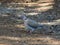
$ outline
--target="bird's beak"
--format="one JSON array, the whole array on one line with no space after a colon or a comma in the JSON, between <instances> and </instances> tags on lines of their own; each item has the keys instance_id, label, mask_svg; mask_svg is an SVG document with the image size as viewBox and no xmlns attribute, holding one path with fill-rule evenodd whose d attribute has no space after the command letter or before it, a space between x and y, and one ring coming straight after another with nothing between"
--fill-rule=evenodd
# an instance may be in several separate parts
<instances>
[{"instance_id":1,"label":"bird's beak","mask_svg":"<svg viewBox=\"0 0 60 45\"><path fill-rule=\"evenodd\" d=\"M22 17L18 17L18 19L22 19Z\"/></svg>"},{"instance_id":2,"label":"bird's beak","mask_svg":"<svg viewBox=\"0 0 60 45\"><path fill-rule=\"evenodd\" d=\"M19 15L18 14L17 19L22 19L21 15Z\"/></svg>"}]
</instances>

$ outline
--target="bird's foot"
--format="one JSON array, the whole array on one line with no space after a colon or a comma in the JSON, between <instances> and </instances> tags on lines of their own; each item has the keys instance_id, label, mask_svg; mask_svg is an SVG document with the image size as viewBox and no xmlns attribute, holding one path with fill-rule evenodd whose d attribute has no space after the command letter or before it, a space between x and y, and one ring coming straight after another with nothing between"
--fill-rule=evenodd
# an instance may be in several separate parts
<instances>
[{"instance_id":1,"label":"bird's foot","mask_svg":"<svg viewBox=\"0 0 60 45\"><path fill-rule=\"evenodd\" d=\"M32 34L32 31L27 31L27 33Z\"/></svg>"}]
</instances>

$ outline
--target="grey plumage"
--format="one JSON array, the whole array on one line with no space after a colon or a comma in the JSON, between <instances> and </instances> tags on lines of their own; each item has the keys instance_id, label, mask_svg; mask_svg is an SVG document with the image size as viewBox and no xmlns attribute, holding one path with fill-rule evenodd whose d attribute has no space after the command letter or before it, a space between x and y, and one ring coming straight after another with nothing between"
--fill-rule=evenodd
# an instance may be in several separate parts
<instances>
[{"instance_id":1,"label":"grey plumage","mask_svg":"<svg viewBox=\"0 0 60 45\"><path fill-rule=\"evenodd\" d=\"M46 25L42 23L39 23L31 19L27 18L27 16L24 15L19 15L17 16L18 19L17 20L19 20L22 19L24 21L25 29L26 29L26 31L30 32L31 34L32 32L37 31L38 33L44 33L45 34L45 33L50 33L53 32L53 29L50 29L50 26L49 25ZM15 20L16 20L16 19Z\"/></svg>"},{"instance_id":2,"label":"grey plumage","mask_svg":"<svg viewBox=\"0 0 60 45\"><path fill-rule=\"evenodd\" d=\"M28 18L24 15L21 15L20 18L24 20L24 24L26 29L27 30L31 32L35 31L38 27L41 28L42 28L43 25L42 25L35 21Z\"/></svg>"}]
</instances>

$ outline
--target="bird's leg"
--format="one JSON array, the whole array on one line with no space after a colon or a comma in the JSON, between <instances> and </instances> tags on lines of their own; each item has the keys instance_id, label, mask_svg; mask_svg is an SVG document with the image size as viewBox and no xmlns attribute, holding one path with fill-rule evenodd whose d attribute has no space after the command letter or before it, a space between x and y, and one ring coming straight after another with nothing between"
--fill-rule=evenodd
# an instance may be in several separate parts
<instances>
[{"instance_id":1,"label":"bird's leg","mask_svg":"<svg viewBox=\"0 0 60 45\"><path fill-rule=\"evenodd\" d=\"M31 34L32 34L34 30L29 30L28 33Z\"/></svg>"},{"instance_id":2,"label":"bird's leg","mask_svg":"<svg viewBox=\"0 0 60 45\"><path fill-rule=\"evenodd\" d=\"M33 30L30 30L30 33L33 33L34 32L34 28Z\"/></svg>"},{"instance_id":3,"label":"bird's leg","mask_svg":"<svg viewBox=\"0 0 60 45\"><path fill-rule=\"evenodd\" d=\"M28 33L32 33L31 29L30 31L29 29Z\"/></svg>"},{"instance_id":4,"label":"bird's leg","mask_svg":"<svg viewBox=\"0 0 60 45\"><path fill-rule=\"evenodd\" d=\"M32 32L33 31L28 32L31 34Z\"/></svg>"}]
</instances>

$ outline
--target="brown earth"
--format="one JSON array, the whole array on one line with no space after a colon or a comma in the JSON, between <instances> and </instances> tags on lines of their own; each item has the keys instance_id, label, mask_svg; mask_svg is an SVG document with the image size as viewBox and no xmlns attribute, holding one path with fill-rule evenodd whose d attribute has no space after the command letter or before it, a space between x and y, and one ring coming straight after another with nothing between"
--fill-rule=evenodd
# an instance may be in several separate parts
<instances>
[{"instance_id":1,"label":"brown earth","mask_svg":"<svg viewBox=\"0 0 60 45\"><path fill-rule=\"evenodd\" d=\"M4 10L1 10L1 8L0 8L0 45L60 45L60 35L51 34L51 35L50 34L49 35L46 35L46 34L32 33L32 34L30 34L26 32L24 27L23 21L17 22L16 20L12 20L10 18L12 18L13 15L12 13L16 14L17 13L18 14L19 11L17 11L16 10L12 12L8 12L12 14L9 15L6 13L6 10L4 11ZM55 6L58 5L59 3L57 3L58 1L55 2L54 3L50 2L50 0L48 0L49 1L49 3L48 2L47 3L41 3L38 1L39 3L28 3L26 4L26 3L24 3L18 6L19 7L20 6L20 12L22 10L22 13L23 13L23 10L26 14L29 14L27 15L30 18L34 19L35 20L40 22L48 22L48 20L46 18L49 15L51 15L52 17L54 17L54 20L60 19L60 16L59 15L60 15L60 13L59 13L59 6ZM1 7L3 6L4 7L4 6L8 8L9 6L12 6L15 9L15 8L18 5L14 4L14 5L11 5L11 4L8 5L8 4L7 5L4 5L4 4ZM36 17L38 15L38 16L41 16L43 18L39 19L39 17ZM4 2L4 1L0 0L1 2ZM30 13L33 13L30 15ZM5 2L7 1L5 0ZM11 0L10 1L8 0L10 2ZM52 6L54 6L52 7ZM17 12L15 13L15 12ZM34 14L34 13L36 13ZM45 2L45 1L44 1ZM40 4L39 3L40 3ZM21 8L22 7L22 8ZM3 9L3 8L2 8ZM19 10L19 9L18 9ZM41 13L40 12L41 12ZM21 13L20 13L21 14ZM33 15L32 14L33 14ZM36 14L36 15L35 15ZM56 16L57 15L57 16Z\"/></svg>"}]
</instances>

